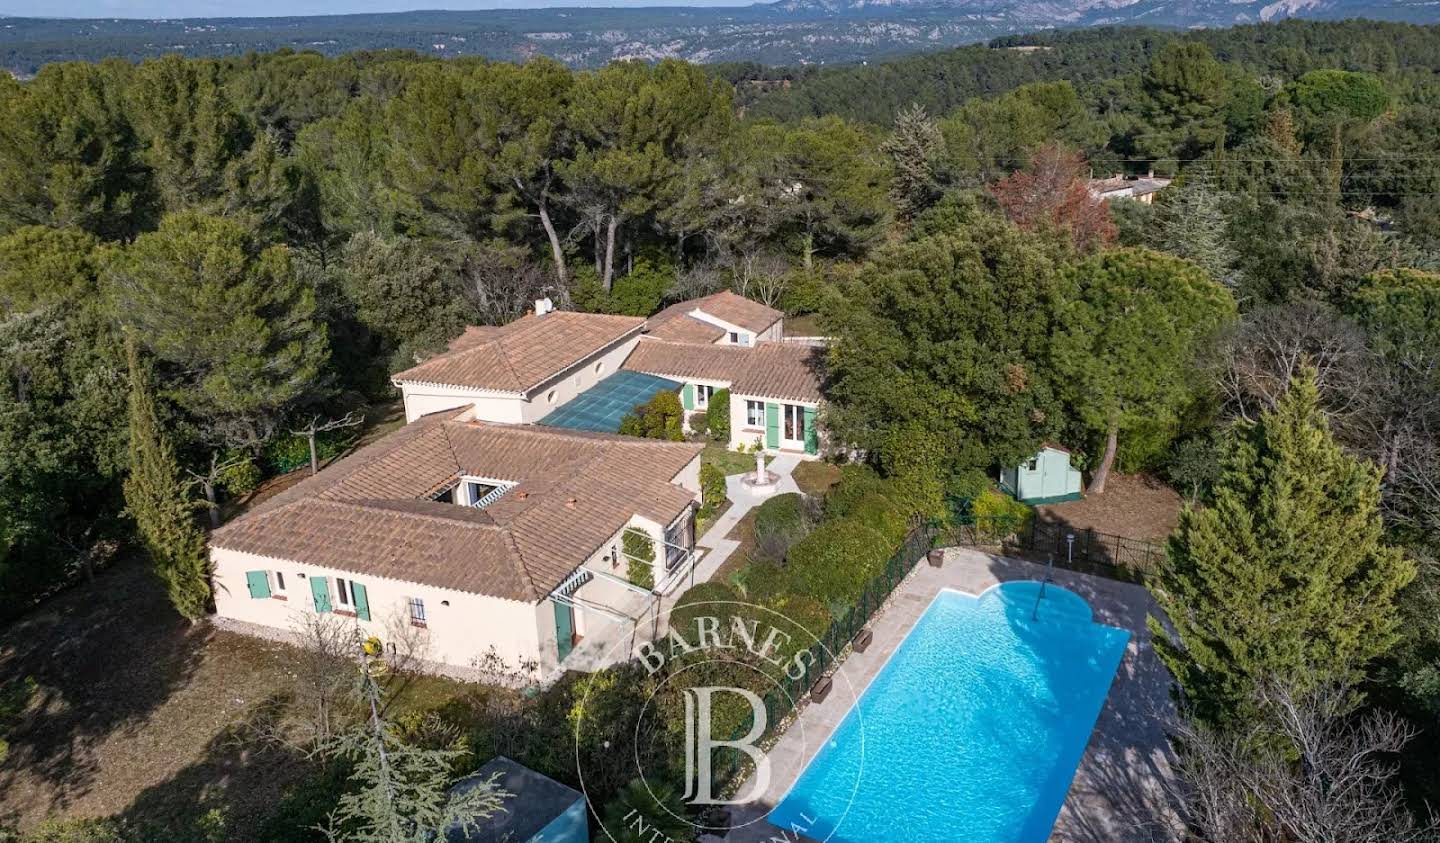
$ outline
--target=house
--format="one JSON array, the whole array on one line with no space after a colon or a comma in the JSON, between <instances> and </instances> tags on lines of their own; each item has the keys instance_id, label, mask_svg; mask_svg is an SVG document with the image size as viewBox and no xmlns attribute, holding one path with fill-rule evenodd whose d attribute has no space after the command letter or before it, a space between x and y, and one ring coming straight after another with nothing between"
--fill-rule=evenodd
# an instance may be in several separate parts
<instances>
[{"instance_id":1,"label":"house","mask_svg":"<svg viewBox=\"0 0 1440 843\"><path fill-rule=\"evenodd\" d=\"M647 321L643 318L554 310L547 299L536 303L535 311L503 326L468 327L443 353L392 376L392 382L402 391L407 423L439 410L471 407L479 420L517 424L533 423L617 371L635 345Z\"/></svg>"},{"instance_id":2,"label":"house","mask_svg":"<svg viewBox=\"0 0 1440 843\"><path fill-rule=\"evenodd\" d=\"M1115 199L1126 199L1138 201L1144 204L1151 204L1155 194L1172 183L1172 179L1154 176L1152 171L1143 178L1131 178L1118 173L1109 178L1089 180L1088 187L1092 197L1104 201Z\"/></svg>"},{"instance_id":3,"label":"house","mask_svg":"<svg viewBox=\"0 0 1440 843\"><path fill-rule=\"evenodd\" d=\"M505 800L504 809L494 816L476 823L477 828L467 831L456 826L446 831L445 843L577 843L589 843L587 804L581 793L503 756L497 756L482 766L474 776L454 785L453 793L492 779L499 789L513 795Z\"/></svg>"},{"instance_id":4,"label":"house","mask_svg":"<svg viewBox=\"0 0 1440 843\"><path fill-rule=\"evenodd\" d=\"M353 619L364 633L390 643L407 636L423 647L419 655L442 672L474 678L482 665L533 666L539 678L554 675L585 639L607 653L618 635L631 635L656 595L676 587L694 563L694 519L699 500L700 445L483 421L468 407L428 414L283 492L211 534L216 611L222 624L257 635L284 636L297 625L297 612L327 613ZM650 538L651 558L638 560L651 574L654 590L627 581L630 562L623 539L629 533Z\"/></svg>"},{"instance_id":5,"label":"house","mask_svg":"<svg viewBox=\"0 0 1440 843\"><path fill-rule=\"evenodd\" d=\"M783 313L727 290L671 305L648 319L646 336L674 342L750 346L762 341L779 341L783 339Z\"/></svg>"},{"instance_id":6,"label":"house","mask_svg":"<svg viewBox=\"0 0 1440 843\"><path fill-rule=\"evenodd\" d=\"M817 421L821 399L822 348L764 341L752 347L685 344L646 337L640 341L624 364L624 369L680 382L683 408L690 414L708 411L710 398L720 389L730 390L730 447L762 445L766 450L816 456L820 452L821 434Z\"/></svg>"},{"instance_id":7,"label":"house","mask_svg":"<svg viewBox=\"0 0 1440 843\"><path fill-rule=\"evenodd\" d=\"M1071 455L1069 451L1058 446L1047 444L1034 456L1020 465L1002 469L1000 476L1000 486L1019 501L1032 505L1040 505L1080 499L1083 495L1081 472L1071 466Z\"/></svg>"}]
</instances>

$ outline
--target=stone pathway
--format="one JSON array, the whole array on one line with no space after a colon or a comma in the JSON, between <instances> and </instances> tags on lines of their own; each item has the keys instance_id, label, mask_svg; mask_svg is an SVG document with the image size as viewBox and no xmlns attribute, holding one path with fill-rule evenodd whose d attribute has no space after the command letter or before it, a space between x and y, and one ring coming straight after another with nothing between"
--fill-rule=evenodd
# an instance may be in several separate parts
<instances>
[{"instance_id":1,"label":"stone pathway","mask_svg":"<svg viewBox=\"0 0 1440 843\"><path fill-rule=\"evenodd\" d=\"M1145 621L1153 600L1143 587L1057 569L1053 581L1087 599L1098 622L1130 630L1133 635L1050 838L1051 843L1146 843L1177 840L1176 821L1167 797L1171 755L1164 729L1173 715L1168 676L1153 650ZM1044 578L1045 567L1030 562L988 555L971 549L948 548L941 569L920 562L870 624L874 639L865 653L852 653L833 676L833 690L823 703L807 703L768 753L771 764L770 785L758 804L738 812L737 825L764 815L784 797L809 761L834 731L941 589L954 589L976 595L1003 581ZM761 820L729 832L726 843L764 843L805 839ZM739 789L748 793L749 781Z\"/></svg>"},{"instance_id":2,"label":"stone pathway","mask_svg":"<svg viewBox=\"0 0 1440 843\"><path fill-rule=\"evenodd\" d=\"M696 584L709 581L739 546L739 542L727 538L739 521L752 509L775 495L800 491L791 474L801 460L796 454L777 455L767 466L767 470L781 476L776 489L769 495L758 495L741 482L744 473L726 477L727 496L733 504L697 541L697 546L707 550L696 567L694 578ZM685 590L678 587L666 597L677 597ZM689 577L684 584L689 586Z\"/></svg>"}]
</instances>

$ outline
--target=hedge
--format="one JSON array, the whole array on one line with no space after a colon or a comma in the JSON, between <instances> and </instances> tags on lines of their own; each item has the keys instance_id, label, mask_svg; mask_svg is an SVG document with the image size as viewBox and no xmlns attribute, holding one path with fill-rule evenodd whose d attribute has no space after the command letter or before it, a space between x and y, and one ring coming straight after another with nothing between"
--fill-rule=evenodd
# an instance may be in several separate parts
<instances>
[{"instance_id":1,"label":"hedge","mask_svg":"<svg viewBox=\"0 0 1440 843\"><path fill-rule=\"evenodd\" d=\"M851 507L847 519L859 522L881 534L893 546L897 546L904 538L908 529L908 519L902 506L882 494L871 492L858 498Z\"/></svg>"},{"instance_id":2,"label":"hedge","mask_svg":"<svg viewBox=\"0 0 1440 843\"><path fill-rule=\"evenodd\" d=\"M727 626L739 608L743 598L730 586L722 582L706 582L698 584L685 592L678 600L669 615L670 628L678 630L687 641L693 641L696 629L695 620L700 617L718 617L722 626Z\"/></svg>"},{"instance_id":3,"label":"hedge","mask_svg":"<svg viewBox=\"0 0 1440 843\"><path fill-rule=\"evenodd\" d=\"M720 389L711 395L708 404L708 428L710 436L717 441L728 442L730 437L730 393L728 389Z\"/></svg>"},{"instance_id":4,"label":"hedge","mask_svg":"<svg viewBox=\"0 0 1440 843\"><path fill-rule=\"evenodd\" d=\"M971 502L971 517L975 525L978 538L984 540L995 540L1002 539L1013 533L1020 533L1024 531L1033 515L1032 508L995 489L987 489Z\"/></svg>"},{"instance_id":5,"label":"hedge","mask_svg":"<svg viewBox=\"0 0 1440 843\"><path fill-rule=\"evenodd\" d=\"M757 508L754 525L757 536L774 534L783 531L788 532L800 530L805 526L808 520L805 508L804 496L799 493L786 493L767 499Z\"/></svg>"},{"instance_id":6,"label":"hedge","mask_svg":"<svg viewBox=\"0 0 1440 843\"><path fill-rule=\"evenodd\" d=\"M736 576L747 601L765 604L769 604L793 592L793 583L789 573L782 565L762 561L749 564L740 570Z\"/></svg>"},{"instance_id":7,"label":"hedge","mask_svg":"<svg viewBox=\"0 0 1440 843\"><path fill-rule=\"evenodd\" d=\"M888 496L891 490L889 484L868 467L860 465L847 465L842 467L840 480L828 491L825 500L825 514L827 518L844 518L849 515L862 499L869 495L876 494Z\"/></svg>"},{"instance_id":8,"label":"hedge","mask_svg":"<svg viewBox=\"0 0 1440 843\"><path fill-rule=\"evenodd\" d=\"M714 464L706 462L702 464L699 477L701 490L702 504L702 510L707 513L714 513L727 499L726 479L722 470Z\"/></svg>"},{"instance_id":9,"label":"hedge","mask_svg":"<svg viewBox=\"0 0 1440 843\"><path fill-rule=\"evenodd\" d=\"M882 571L893 547L884 535L858 521L843 519L822 524L790 549L787 568L798 592L815 597L827 605L856 602L870 579Z\"/></svg>"}]
</instances>

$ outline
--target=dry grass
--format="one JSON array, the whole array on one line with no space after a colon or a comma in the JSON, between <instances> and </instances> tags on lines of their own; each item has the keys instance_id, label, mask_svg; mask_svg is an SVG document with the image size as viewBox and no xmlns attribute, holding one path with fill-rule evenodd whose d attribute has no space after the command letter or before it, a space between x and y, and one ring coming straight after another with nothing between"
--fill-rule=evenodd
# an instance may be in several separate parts
<instances>
[{"instance_id":1,"label":"dry grass","mask_svg":"<svg viewBox=\"0 0 1440 843\"><path fill-rule=\"evenodd\" d=\"M1182 504L1181 496L1163 481L1144 475L1112 475L1103 494L1090 494L1081 500L1037 507L1037 516L1048 522L1065 524L1076 530L1094 529L1099 532L1136 539L1163 541L1176 527Z\"/></svg>"},{"instance_id":2,"label":"dry grass","mask_svg":"<svg viewBox=\"0 0 1440 843\"><path fill-rule=\"evenodd\" d=\"M823 336L824 332L820 325L820 319L818 314L805 314L797 317L786 317L784 325L784 335L792 337L806 337Z\"/></svg>"},{"instance_id":3,"label":"dry grass","mask_svg":"<svg viewBox=\"0 0 1440 843\"><path fill-rule=\"evenodd\" d=\"M294 647L217 630L207 622L192 626L176 616L149 571L138 561L125 561L100 575L95 583L72 589L0 632L0 681L31 675L40 685L40 695L10 737L12 753L0 767L0 816L26 830L49 817L122 817L133 823L177 828L209 808L220 807L227 817L227 840L251 841L283 792L312 771L300 753L257 740L242 725L278 708L294 687L296 656ZM464 691L461 684L423 676L405 690L399 708L429 708Z\"/></svg>"}]
</instances>

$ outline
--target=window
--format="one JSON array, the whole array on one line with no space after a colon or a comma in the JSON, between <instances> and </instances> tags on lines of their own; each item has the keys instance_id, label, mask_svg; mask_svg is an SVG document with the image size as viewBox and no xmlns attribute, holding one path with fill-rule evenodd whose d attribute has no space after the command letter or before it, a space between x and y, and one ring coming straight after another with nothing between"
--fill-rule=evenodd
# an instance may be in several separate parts
<instances>
[{"instance_id":1,"label":"window","mask_svg":"<svg viewBox=\"0 0 1440 843\"><path fill-rule=\"evenodd\" d=\"M738 332L732 331L729 334L729 342L733 344L739 344L740 340L740 336Z\"/></svg>"},{"instance_id":2,"label":"window","mask_svg":"<svg viewBox=\"0 0 1440 843\"><path fill-rule=\"evenodd\" d=\"M422 627L427 626L427 622L423 598L409 598L409 605L410 623L415 626Z\"/></svg>"},{"instance_id":3,"label":"window","mask_svg":"<svg viewBox=\"0 0 1440 843\"><path fill-rule=\"evenodd\" d=\"M746 400L746 425L753 427L765 427L765 403L760 401Z\"/></svg>"},{"instance_id":4,"label":"window","mask_svg":"<svg viewBox=\"0 0 1440 843\"><path fill-rule=\"evenodd\" d=\"M594 364L593 371L597 376L603 373L604 369L604 365L603 361L601 362L597 362Z\"/></svg>"},{"instance_id":5,"label":"window","mask_svg":"<svg viewBox=\"0 0 1440 843\"><path fill-rule=\"evenodd\" d=\"M351 605L351 590L346 580L341 578L336 578L337 603L341 606L347 606Z\"/></svg>"},{"instance_id":6,"label":"window","mask_svg":"<svg viewBox=\"0 0 1440 843\"><path fill-rule=\"evenodd\" d=\"M784 439L794 442L804 441L804 431L803 408L798 405L785 404L783 408Z\"/></svg>"},{"instance_id":7,"label":"window","mask_svg":"<svg viewBox=\"0 0 1440 843\"><path fill-rule=\"evenodd\" d=\"M275 591L282 594L287 590L285 579L283 572L274 571Z\"/></svg>"},{"instance_id":8,"label":"window","mask_svg":"<svg viewBox=\"0 0 1440 843\"><path fill-rule=\"evenodd\" d=\"M1026 462L1026 470L1032 472L1037 470L1038 465L1038 461L1036 458L1032 458Z\"/></svg>"},{"instance_id":9,"label":"window","mask_svg":"<svg viewBox=\"0 0 1440 843\"><path fill-rule=\"evenodd\" d=\"M713 387L709 385L697 384L695 387L695 399L697 409L704 409L708 407L709 400L713 392Z\"/></svg>"},{"instance_id":10,"label":"window","mask_svg":"<svg viewBox=\"0 0 1440 843\"><path fill-rule=\"evenodd\" d=\"M547 403L553 405L556 401L557 394L555 390L550 390L547 394L546 399Z\"/></svg>"}]
</instances>

